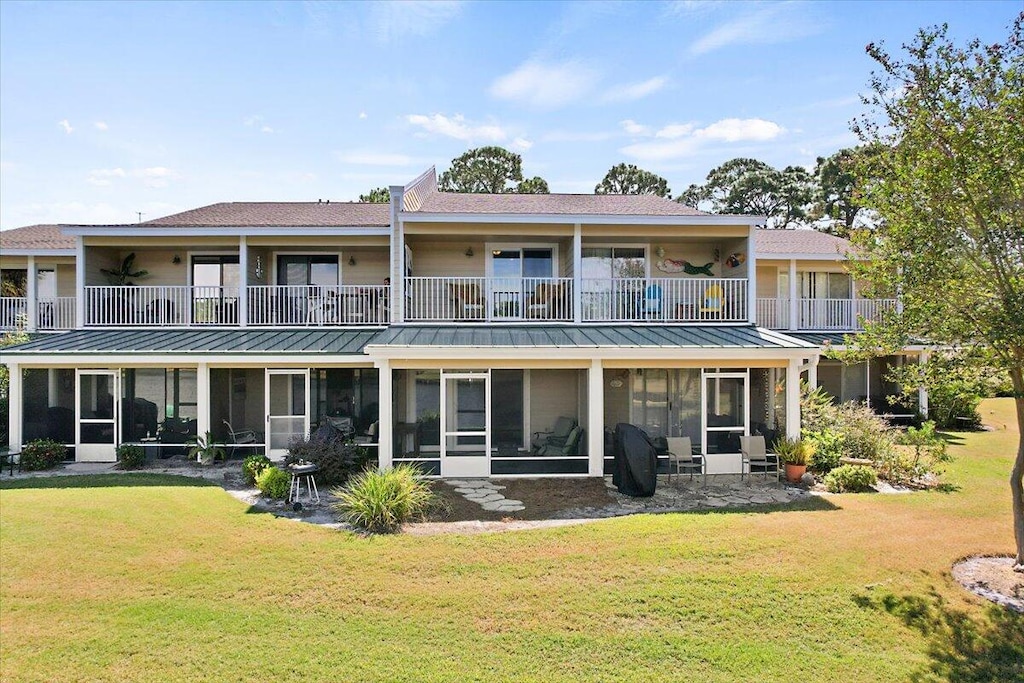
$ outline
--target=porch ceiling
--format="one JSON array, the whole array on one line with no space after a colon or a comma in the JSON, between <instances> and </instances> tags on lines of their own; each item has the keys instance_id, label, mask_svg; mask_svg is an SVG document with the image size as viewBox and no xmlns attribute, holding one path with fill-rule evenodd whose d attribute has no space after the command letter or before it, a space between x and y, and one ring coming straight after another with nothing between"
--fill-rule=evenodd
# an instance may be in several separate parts
<instances>
[{"instance_id":1,"label":"porch ceiling","mask_svg":"<svg viewBox=\"0 0 1024 683\"><path fill-rule=\"evenodd\" d=\"M91 353L102 354L124 353L159 354L194 354L217 353L248 354L309 353L361 354L366 344L378 334L378 330L258 330L224 329L212 330L187 329L183 330L78 330L65 333L41 336L26 343L3 349L3 356L31 356L39 354Z\"/></svg>"},{"instance_id":2,"label":"porch ceiling","mask_svg":"<svg viewBox=\"0 0 1024 683\"><path fill-rule=\"evenodd\" d=\"M392 326L382 332L371 342L370 347L450 348L454 347L477 348L503 347L508 348L550 347L555 348L699 348L720 349L725 348L748 349L759 348L782 349L816 348L815 344L755 326L698 326L690 325L670 326L666 325L568 326L428 326Z\"/></svg>"}]
</instances>

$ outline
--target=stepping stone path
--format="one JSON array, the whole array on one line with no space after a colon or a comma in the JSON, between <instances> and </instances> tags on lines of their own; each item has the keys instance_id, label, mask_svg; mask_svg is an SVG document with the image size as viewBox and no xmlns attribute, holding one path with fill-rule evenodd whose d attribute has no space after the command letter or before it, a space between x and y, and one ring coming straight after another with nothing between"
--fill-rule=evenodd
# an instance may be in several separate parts
<instances>
[{"instance_id":1,"label":"stepping stone path","mask_svg":"<svg viewBox=\"0 0 1024 683\"><path fill-rule=\"evenodd\" d=\"M507 488L485 479L450 479L445 482L454 487L456 492L463 496L467 500L480 504L484 510L500 512L516 512L525 510L525 506L521 501L507 498L499 492Z\"/></svg>"}]
</instances>

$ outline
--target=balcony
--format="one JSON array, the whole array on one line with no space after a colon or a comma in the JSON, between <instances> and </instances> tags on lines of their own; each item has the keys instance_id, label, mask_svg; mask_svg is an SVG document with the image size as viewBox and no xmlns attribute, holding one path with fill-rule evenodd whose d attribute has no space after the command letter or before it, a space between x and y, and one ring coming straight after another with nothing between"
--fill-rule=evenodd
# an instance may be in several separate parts
<instances>
[{"instance_id":1,"label":"balcony","mask_svg":"<svg viewBox=\"0 0 1024 683\"><path fill-rule=\"evenodd\" d=\"M862 330L864 321L878 321L885 311L893 309L896 304L895 299L798 299L796 303L796 325L791 324L792 311L789 298L759 298L756 302L758 325L772 329L783 330L826 331L851 331Z\"/></svg>"},{"instance_id":2,"label":"balcony","mask_svg":"<svg viewBox=\"0 0 1024 683\"><path fill-rule=\"evenodd\" d=\"M36 330L63 330L75 328L75 297L49 297L37 299ZM27 328L29 323L28 308L28 299L24 297L1 297L0 302L0 331L9 331Z\"/></svg>"},{"instance_id":3,"label":"balcony","mask_svg":"<svg viewBox=\"0 0 1024 683\"><path fill-rule=\"evenodd\" d=\"M583 322L625 322L700 323L743 322L748 321L747 296L747 280L735 278L631 278L627 279L583 279L582 318Z\"/></svg>"},{"instance_id":4,"label":"balcony","mask_svg":"<svg viewBox=\"0 0 1024 683\"><path fill-rule=\"evenodd\" d=\"M170 327L240 326L239 287L229 286L91 286L85 288L85 327ZM389 286L314 286L247 286L247 314L244 324L252 326L324 327L362 325L384 325L389 321Z\"/></svg>"},{"instance_id":5,"label":"balcony","mask_svg":"<svg viewBox=\"0 0 1024 683\"><path fill-rule=\"evenodd\" d=\"M406 298L405 319L409 322L465 321L470 322L503 322L522 321L571 322L573 318L573 278L496 278L474 277L406 277Z\"/></svg>"}]
</instances>

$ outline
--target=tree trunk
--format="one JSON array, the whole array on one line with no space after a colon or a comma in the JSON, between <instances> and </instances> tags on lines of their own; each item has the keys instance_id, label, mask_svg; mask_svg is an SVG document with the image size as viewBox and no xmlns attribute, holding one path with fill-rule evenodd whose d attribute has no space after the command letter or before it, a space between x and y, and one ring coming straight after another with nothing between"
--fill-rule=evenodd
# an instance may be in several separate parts
<instances>
[{"instance_id":1,"label":"tree trunk","mask_svg":"<svg viewBox=\"0 0 1024 683\"><path fill-rule=\"evenodd\" d=\"M1014 392L1017 421L1019 433L1018 447L1010 482L1012 497L1014 531L1016 546L1016 558L1014 570L1018 572L1024 572L1024 371L1019 367L1012 367L1010 371Z\"/></svg>"}]
</instances>

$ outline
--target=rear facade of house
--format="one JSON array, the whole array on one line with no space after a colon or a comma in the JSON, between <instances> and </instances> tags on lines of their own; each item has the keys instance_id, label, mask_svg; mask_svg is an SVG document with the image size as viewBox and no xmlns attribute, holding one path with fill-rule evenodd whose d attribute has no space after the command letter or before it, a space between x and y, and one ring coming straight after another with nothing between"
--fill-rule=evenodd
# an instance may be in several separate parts
<instances>
[{"instance_id":1,"label":"rear facade of house","mask_svg":"<svg viewBox=\"0 0 1024 683\"><path fill-rule=\"evenodd\" d=\"M30 331L31 341L2 351L11 373L9 434L13 448L41 437L59 440L75 461L113 461L118 444L141 444L153 458L176 454L196 435L282 458L291 442L328 423L376 451L381 467L409 461L443 477L526 476L602 476L611 464L610 433L619 422L638 425L653 437L689 437L712 473L740 472L740 435L799 435L799 379L819 383L839 400L882 400L899 390L886 384L886 365L916 361L923 348L849 367L821 359L823 346L837 345L896 301L863 299L843 266L850 244L810 230L759 230L763 217L708 215L659 197L610 195L481 195L438 193L433 168L408 185L391 187L391 203L219 203L135 225L36 226L0 233L0 327Z\"/></svg>"}]
</instances>

